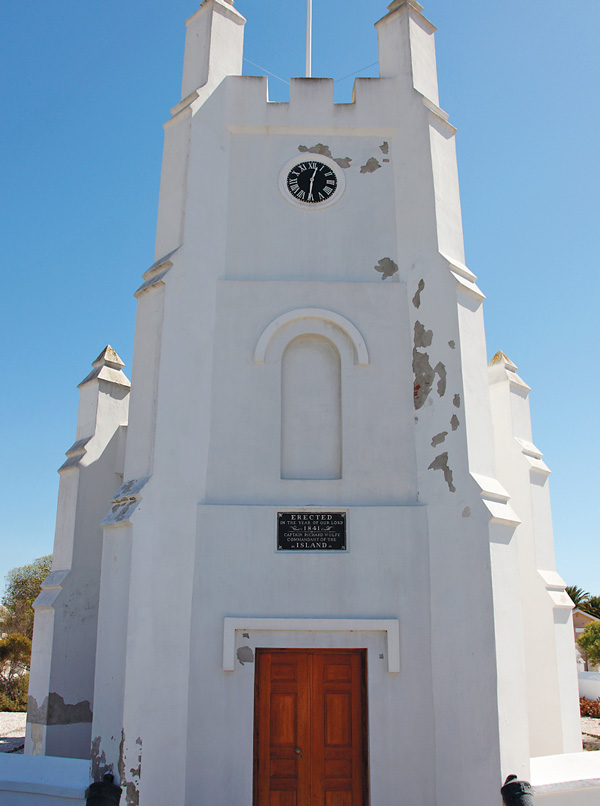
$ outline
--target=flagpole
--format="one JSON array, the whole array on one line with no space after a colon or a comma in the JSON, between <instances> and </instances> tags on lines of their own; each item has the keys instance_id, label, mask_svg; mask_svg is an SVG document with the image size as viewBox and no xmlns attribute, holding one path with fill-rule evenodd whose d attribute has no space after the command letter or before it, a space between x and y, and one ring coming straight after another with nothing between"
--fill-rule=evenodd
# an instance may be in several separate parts
<instances>
[{"instance_id":1,"label":"flagpole","mask_svg":"<svg viewBox=\"0 0 600 806\"><path fill-rule=\"evenodd\" d=\"M312 0L307 0L307 32L306 55L306 77L311 77L312 73Z\"/></svg>"}]
</instances>

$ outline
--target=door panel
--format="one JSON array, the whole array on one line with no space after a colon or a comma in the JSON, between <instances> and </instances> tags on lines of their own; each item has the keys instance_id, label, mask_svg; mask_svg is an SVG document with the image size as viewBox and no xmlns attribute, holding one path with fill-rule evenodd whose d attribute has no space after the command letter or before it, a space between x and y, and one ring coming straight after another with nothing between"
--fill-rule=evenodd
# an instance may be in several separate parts
<instances>
[{"instance_id":1,"label":"door panel","mask_svg":"<svg viewBox=\"0 0 600 806\"><path fill-rule=\"evenodd\" d=\"M366 719L366 652L362 650L276 650L258 649L256 658L254 806L367 806Z\"/></svg>"}]
</instances>

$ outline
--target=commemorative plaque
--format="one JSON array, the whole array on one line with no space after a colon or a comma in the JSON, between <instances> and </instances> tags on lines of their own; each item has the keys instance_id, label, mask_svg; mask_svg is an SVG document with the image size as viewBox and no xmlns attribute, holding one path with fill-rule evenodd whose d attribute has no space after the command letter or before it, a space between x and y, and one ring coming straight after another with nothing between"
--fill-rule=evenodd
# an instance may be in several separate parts
<instances>
[{"instance_id":1,"label":"commemorative plaque","mask_svg":"<svg viewBox=\"0 0 600 806\"><path fill-rule=\"evenodd\" d=\"M318 512L278 512L277 549L281 551L346 551L346 513Z\"/></svg>"}]
</instances>

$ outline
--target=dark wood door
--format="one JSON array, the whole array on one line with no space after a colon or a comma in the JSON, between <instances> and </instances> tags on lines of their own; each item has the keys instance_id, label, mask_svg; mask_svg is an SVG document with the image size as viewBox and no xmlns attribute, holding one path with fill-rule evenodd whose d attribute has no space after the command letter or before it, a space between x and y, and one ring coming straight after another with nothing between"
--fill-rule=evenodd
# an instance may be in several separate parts
<instances>
[{"instance_id":1,"label":"dark wood door","mask_svg":"<svg viewBox=\"0 0 600 806\"><path fill-rule=\"evenodd\" d=\"M254 787L254 806L367 806L366 673L366 650L284 650L258 649L256 656Z\"/></svg>"}]
</instances>

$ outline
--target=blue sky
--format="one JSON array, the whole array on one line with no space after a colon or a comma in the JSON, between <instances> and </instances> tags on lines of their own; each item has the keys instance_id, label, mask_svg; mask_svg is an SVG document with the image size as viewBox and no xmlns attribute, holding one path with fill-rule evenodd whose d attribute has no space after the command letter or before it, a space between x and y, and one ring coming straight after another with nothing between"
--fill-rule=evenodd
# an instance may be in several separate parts
<instances>
[{"instance_id":1,"label":"blue sky","mask_svg":"<svg viewBox=\"0 0 600 806\"><path fill-rule=\"evenodd\" d=\"M136 289L142 272L152 264L164 122L179 98L186 18L198 8L198 0L173 0L169 2L53 0L4 0L0 6L0 46L3 57L0 97L3 119L0 135L3 305L0 321L5 356L1 399L4 490L0 548L0 582L8 570L52 550L59 467L75 435L79 383L102 348L110 342L131 369ZM423 13L435 24L441 103L458 129L457 142L467 260L487 296L485 315L489 358L500 348L514 361L530 386L534 439L552 470L551 485L558 569L567 581L600 595L600 555L596 499L598 495L598 261L594 246L599 231L598 101L600 4L595 0L532 0L519 6L472 0L428 0ZM387 3L373 0L314 0L314 74L342 78L349 74L376 75L377 48L374 22L385 13ZM237 0L236 8L247 17L245 57L283 79L304 74L305 0ZM336 100L350 100L352 78L336 83ZM271 99L286 100L287 84L271 78ZM247 62L246 73L261 73Z\"/></svg>"}]
</instances>

